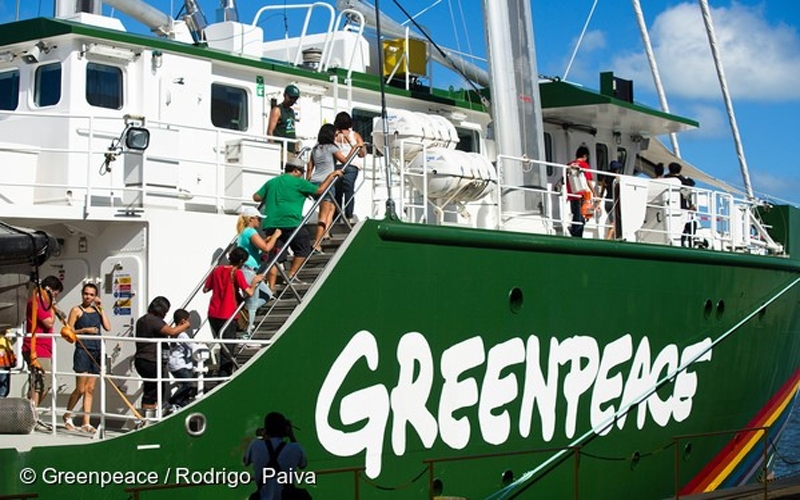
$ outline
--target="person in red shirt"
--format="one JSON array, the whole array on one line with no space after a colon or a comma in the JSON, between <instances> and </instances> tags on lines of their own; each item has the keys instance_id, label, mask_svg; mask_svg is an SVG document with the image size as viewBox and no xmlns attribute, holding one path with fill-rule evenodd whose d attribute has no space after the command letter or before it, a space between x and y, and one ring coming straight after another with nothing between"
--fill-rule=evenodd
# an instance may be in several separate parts
<instances>
[{"instance_id":1,"label":"person in red shirt","mask_svg":"<svg viewBox=\"0 0 800 500\"><path fill-rule=\"evenodd\" d=\"M45 334L53 334L56 315L55 303L58 296L63 289L63 285L57 277L51 275L43 279L40 286L35 289L33 295L27 304L26 315L26 333ZM23 342L22 353L31 373L31 380L29 397L37 407L50 389L50 372L52 368L52 348L53 338L49 336L37 336L35 340L35 352L32 348L33 344L32 337L26 336ZM36 309L34 319L34 305Z\"/></svg>"},{"instance_id":2,"label":"person in red shirt","mask_svg":"<svg viewBox=\"0 0 800 500\"><path fill-rule=\"evenodd\" d=\"M572 215L572 222L569 227L569 232L572 237L582 238L583 233L586 220L581 211L581 207L583 202L583 193L574 191L570 182L567 182L567 188L568 198ZM579 146L576 151L576 159L569 163L572 166L576 165L584 170L583 174L587 182L590 193L594 193L592 173L588 170L591 168L588 162L589 158L589 149L585 146Z\"/></svg>"},{"instance_id":3,"label":"person in red shirt","mask_svg":"<svg viewBox=\"0 0 800 500\"><path fill-rule=\"evenodd\" d=\"M236 338L236 322L232 320L222 333L221 328L234 314L238 306L240 291L248 297L252 296L264 276L258 273L254 276L251 284L247 283L241 268L247 260L249 255L246 250L240 247L235 247L228 256L229 265L219 265L214 268L207 278L203 289L204 293L211 291L212 295L209 303L208 320L214 334L217 338L228 339ZM219 372L220 376L227 376L232 373L233 365L231 351L235 349L234 344L223 344Z\"/></svg>"}]
</instances>

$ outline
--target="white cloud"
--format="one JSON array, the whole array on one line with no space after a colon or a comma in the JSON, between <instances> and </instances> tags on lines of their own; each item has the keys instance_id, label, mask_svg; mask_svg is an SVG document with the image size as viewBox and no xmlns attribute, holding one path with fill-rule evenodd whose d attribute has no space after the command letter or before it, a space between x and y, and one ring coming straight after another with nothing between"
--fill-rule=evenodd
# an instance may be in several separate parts
<instances>
[{"instance_id":1,"label":"white cloud","mask_svg":"<svg viewBox=\"0 0 800 500\"><path fill-rule=\"evenodd\" d=\"M800 38L796 30L784 23L770 24L766 19L763 11L769 4L759 9L734 3L728 8L713 8L711 16L730 92L734 100L786 101L800 99L800 88L796 81L800 72ZM667 95L719 100L720 90L700 9L695 3L682 3L659 14L649 29L659 69ZM614 65L623 74L633 75L637 81L652 85L648 66L642 52L618 58Z\"/></svg>"},{"instance_id":2,"label":"white cloud","mask_svg":"<svg viewBox=\"0 0 800 500\"><path fill-rule=\"evenodd\" d=\"M584 53L590 54L595 51L603 49L607 46L607 41L604 32L597 30L588 30L585 34L581 43L579 54ZM577 38L573 42L573 46L577 42Z\"/></svg>"},{"instance_id":3,"label":"white cloud","mask_svg":"<svg viewBox=\"0 0 800 500\"><path fill-rule=\"evenodd\" d=\"M686 114L699 122L700 126L698 130L692 131L690 135L684 136L692 139L725 138L729 138L731 133L727 117L723 110L718 107L703 105L692 105Z\"/></svg>"}]
</instances>

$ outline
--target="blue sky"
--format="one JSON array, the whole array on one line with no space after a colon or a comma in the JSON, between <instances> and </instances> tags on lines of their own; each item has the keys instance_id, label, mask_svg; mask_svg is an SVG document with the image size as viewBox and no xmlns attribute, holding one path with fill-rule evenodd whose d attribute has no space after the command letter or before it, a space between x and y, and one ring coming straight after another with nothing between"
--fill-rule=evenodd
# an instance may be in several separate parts
<instances>
[{"instance_id":1,"label":"blue sky","mask_svg":"<svg viewBox=\"0 0 800 500\"><path fill-rule=\"evenodd\" d=\"M800 205L800 161L791 151L800 141L800 10L800 0L709 0L754 190ZM682 157L707 172L740 187L741 175L697 1L691 0L645 0L641 1L671 111L700 121L700 129L679 135ZM567 79L597 89L600 71L613 71L619 77L634 80L635 100L658 108L657 101L630 0L599 0ZM563 76L574 47L592 7L593 0L531 0L540 75ZM429 8L417 18L441 45L480 57L485 54L480 0L399 0L405 9L414 14ZM20 18L51 14L51 0L20 0ZM264 1L238 0L240 18L248 23ZM0 0L0 22L13 21L17 0ZM149 0L158 9L176 14L183 4L183 0ZM434 84L462 86L450 73L434 72ZM219 0L197 0L209 20L213 20ZM399 22L403 19L393 0L380 0L383 10ZM128 30L143 32L145 28L123 17ZM282 32L283 20L268 19L276 31Z\"/></svg>"}]
</instances>

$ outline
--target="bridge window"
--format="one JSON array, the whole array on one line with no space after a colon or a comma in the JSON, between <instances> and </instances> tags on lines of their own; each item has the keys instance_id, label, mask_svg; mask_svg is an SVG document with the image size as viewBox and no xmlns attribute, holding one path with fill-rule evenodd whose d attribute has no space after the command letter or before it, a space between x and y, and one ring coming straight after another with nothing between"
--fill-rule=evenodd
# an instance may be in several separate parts
<instances>
[{"instance_id":1,"label":"bridge window","mask_svg":"<svg viewBox=\"0 0 800 500\"><path fill-rule=\"evenodd\" d=\"M54 63L40 66L36 68L35 79L34 102L36 106L43 107L56 105L60 101L61 93L61 79L62 69L60 63Z\"/></svg>"},{"instance_id":2,"label":"bridge window","mask_svg":"<svg viewBox=\"0 0 800 500\"><path fill-rule=\"evenodd\" d=\"M248 101L246 89L244 89L216 83L212 84L211 101L211 117L212 123L215 127L233 130L244 131L248 130Z\"/></svg>"},{"instance_id":3,"label":"bridge window","mask_svg":"<svg viewBox=\"0 0 800 500\"><path fill-rule=\"evenodd\" d=\"M12 111L17 109L19 102L19 70L13 70L0 73L0 110L8 110Z\"/></svg>"},{"instance_id":4,"label":"bridge window","mask_svg":"<svg viewBox=\"0 0 800 500\"><path fill-rule=\"evenodd\" d=\"M118 67L95 63L88 63L86 74L86 100L90 105L100 107L112 109L121 109L123 104L123 93L122 72Z\"/></svg>"}]
</instances>

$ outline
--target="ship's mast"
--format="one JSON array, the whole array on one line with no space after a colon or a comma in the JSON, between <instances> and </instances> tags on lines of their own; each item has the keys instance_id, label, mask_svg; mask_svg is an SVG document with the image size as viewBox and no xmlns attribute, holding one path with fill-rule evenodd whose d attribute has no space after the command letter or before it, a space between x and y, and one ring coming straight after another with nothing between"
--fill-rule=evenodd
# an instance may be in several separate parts
<instances>
[{"instance_id":1,"label":"ship's mast","mask_svg":"<svg viewBox=\"0 0 800 500\"><path fill-rule=\"evenodd\" d=\"M506 156L523 157L533 160L544 160L543 125L530 0L483 0L486 28L487 50L491 80L491 113L494 124L494 135L498 153ZM519 162L503 161L498 175L504 186L545 186L547 181L545 165L525 165ZM522 192L505 189L502 201L504 210L521 211L526 209L525 197Z\"/></svg>"}]
</instances>

